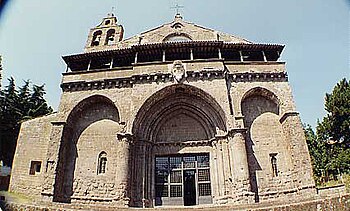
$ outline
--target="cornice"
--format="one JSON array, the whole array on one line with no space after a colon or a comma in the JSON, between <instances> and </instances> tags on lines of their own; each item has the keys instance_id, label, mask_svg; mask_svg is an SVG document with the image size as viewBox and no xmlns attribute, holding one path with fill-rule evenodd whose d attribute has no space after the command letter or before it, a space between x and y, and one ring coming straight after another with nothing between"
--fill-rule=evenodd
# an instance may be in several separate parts
<instances>
[{"instance_id":1,"label":"cornice","mask_svg":"<svg viewBox=\"0 0 350 211\"><path fill-rule=\"evenodd\" d=\"M124 77L109 79L86 81L82 80L82 81L65 82L61 84L61 87L64 92L72 92L76 91L97 90L105 89L122 88L132 88L134 84L139 84L173 82L175 77L170 73L156 73L152 74L148 74L134 75L128 77ZM223 79L227 79L231 82L284 82L288 81L287 73L283 72L273 73L251 73L247 72L237 73L229 73L224 70L218 69L203 69L200 71L186 71L186 76L185 80L190 81L206 80Z\"/></svg>"}]
</instances>

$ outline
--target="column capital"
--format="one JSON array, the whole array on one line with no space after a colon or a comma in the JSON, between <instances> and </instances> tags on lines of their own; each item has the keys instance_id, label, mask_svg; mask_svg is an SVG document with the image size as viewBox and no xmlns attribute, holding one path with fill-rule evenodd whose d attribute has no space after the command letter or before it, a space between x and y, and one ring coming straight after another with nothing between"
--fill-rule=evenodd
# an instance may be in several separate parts
<instances>
[{"instance_id":1,"label":"column capital","mask_svg":"<svg viewBox=\"0 0 350 211\"><path fill-rule=\"evenodd\" d=\"M237 135L242 135L244 138L247 132L247 129L245 128L231 128L233 129L229 129L228 132L228 137L235 137Z\"/></svg>"},{"instance_id":2,"label":"column capital","mask_svg":"<svg viewBox=\"0 0 350 211\"><path fill-rule=\"evenodd\" d=\"M127 143L132 144L134 140L134 136L133 134L125 133L117 133L117 139L119 142L123 142Z\"/></svg>"}]
</instances>

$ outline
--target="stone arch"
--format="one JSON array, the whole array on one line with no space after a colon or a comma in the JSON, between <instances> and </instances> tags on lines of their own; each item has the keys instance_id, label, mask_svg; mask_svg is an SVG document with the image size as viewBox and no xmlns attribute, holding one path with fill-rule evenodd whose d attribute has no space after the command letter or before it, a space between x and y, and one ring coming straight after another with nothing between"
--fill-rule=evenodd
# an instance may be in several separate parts
<instances>
[{"instance_id":1,"label":"stone arch","mask_svg":"<svg viewBox=\"0 0 350 211\"><path fill-rule=\"evenodd\" d=\"M79 154L77 145L81 138L85 140L87 136L93 141L100 138L88 136L84 133L88 133L106 136L113 138L117 134L105 134L100 130L103 130L104 126L108 126L108 130L112 130L115 132L119 127L119 112L112 100L105 96L101 95L93 95L82 100L77 104L76 104L67 117L66 124L64 128L59 151L59 156L57 173L55 181L54 194L54 201L63 202L70 202L73 191L73 182L75 178L76 164Z\"/></svg>"},{"instance_id":2,"label":"stone arch","mask_svg":"<svg viewBox=\"0 0 350 211\"><path fill-rule=\"evenodd\" d=\"M202 130L196 132L202 132L200 137L193 136L188 140L195 140L196 138L205 139L213 138L218 130L226 131L226 119L224 111L214 98L204 91L193 86L181 84L177 84L166 87L157 92L147 99L138 112L133 123L133 128L132 130L137 139L150 141L152 142L161 141L157 139L163 125L170 121L171 122L182 122L174 120L174 117L181 115L188 121L200 126ZM168 140L171 141L180 141L178 140Z\"/></svg>"},{"instance_id":3,"label":"stone arch","mask_svg":"<svg viewBox=\"0 0 350 211\"><path fill-rule=\"evenodd\" d=\"M131 196L135 199L131 202L132 206L142 206L142 200L145 198L151 200L156 198L154 189L156 185L152 178L155 176L155 160L158 155L183 154L184 149L197 153L199 149L197 143L208 144L208 140L214 138L218 130L227 131L226 126L226 119L224 111L214 98L204 91L194 86L182 84L174 84L161 89L149 97L142 105L138 111L132 124L132 132L134 136L133 146L134 150L133 163L134 168L132 172L133 178ZM143 191L145 195L139 194ZM209 150L206 145L205 150Z\"/></svg>"},{"instance_id":4,"label":"stone arch","mask_svg":"<svg viewBox=\"0 0 350 211\"><path fill-rule=\"evenodd\" d=\"M255 200L259 202L259 192L264 191L269 188L271 188L269 183L272 173L270 160L269 156L278 154L278 157L283 157L287 156L282 127L279 121L280 109L281 102L275 93L265 88L260 87L256 87L247 91L243 96L241 102L241 110L244 117L244 125L248 130L246 143L250 176L250 180L252 191L255 192Z\"/></svg>"},{"instance_id":5,"label":"stone arch","mask_svg":"<svg viewBox=\"0 0 350 211\"><path fill-rule=\"evenodd\" d=\"M116 33L115 29L109 29L107 32L107 33L104 45L112 45L116 42L115 31Z\"/></svg>"},{"instance_id":6,"label":"stone arch","mask_svg":"<svg viewBox=\"0 0 350 211\"><path fill-rule=\"evenodd\" d=\"M163 42L178 42L191 41L193 40L190 35L183 33L172 33L168 35L163 39Z\"/></svg>"},{"instance_id":7,"label":"stone arch","mask_svg":"<svg viewBox=\"0 0 350 211\"><path fill-rule=\"evenodd\" d=\"M101 42L102 31L100 30L98 30L94 32L93 35L92 39L91 46L99 46Z\"/></svg>"},{"instance_id":8,"label":"stone arch","mask_svg":"<svg viewBox=\"0 0 350 211\"><path fill-rule=\"evenodd\" d=\"M253 120L261 114L265 112L269 112L274 113L278 115L280 114L280 110L281 104L280 100L275 93L265 88L261 87L255 87L245 92L240 102L241 112L245 118L245 127L249 127ZM252 104L256 106L253 108Z\"/></svg>"},{"instance_id":9,"label":"stone arch","mask_svg":"<svg viewBox=\"0 0 350 211\"><path fill-rule=\"evenodd\" d=\"M251 96L255 96L257 95L262 96L273 101L276 105L280 106L281 104L279 97L272 91L266 88L262 87L258 86L260 87L255 87L250 89L244 93L242 97L241 102L245 100L247 98Z\"/></svg>"},{"instance_id":10,"label":"stone arch","mask_svg":"<svg viewBox=\"0 0 350 211\"><path fill-rule=\"evenodd\" d=\"M120 119L119 112L116 106L112 100L105 96L101 95L93 95L88 97L87 97L82 100L74 106L74 107L69 114L66 121L68 125L72 125L73 122L76 122L77 119L81 119L82 115L86 115L87 114L82 111L87 111L97 109L101 111L102 111L102 116L98 117L101 118L108 119L112 120L118 123ZM101 105L106 105L108 110L109 111L103 110L101 110L98 106Z\"/></svg>"}]
</instances>

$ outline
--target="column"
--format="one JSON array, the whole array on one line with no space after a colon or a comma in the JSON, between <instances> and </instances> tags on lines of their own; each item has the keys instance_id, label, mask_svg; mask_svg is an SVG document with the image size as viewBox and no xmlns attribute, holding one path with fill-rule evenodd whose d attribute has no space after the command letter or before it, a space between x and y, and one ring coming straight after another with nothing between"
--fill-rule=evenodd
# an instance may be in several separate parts
<instances>
[{"instance_id":1,"label":"column","mask_svg":"<svg viewBox=\"0 0 350 211\"><path fill-rule=\"evenodd\" d=\"M108 68L112 69L113 67L114 61L113 57L111 58L110 67Z\"/></svg>"},{"instance_id":2,"label":"column","mask_svg":"<svg viewBox=\"0 0 350 211\"><path fill-rule=\"evenodd\" d=\"M143 178L144 190L142 202L143 202L143 208L147 208L152 207L151 185L152 171L152 146L149 142L143 144L145 144L144 155L145 153L144 167L145 171L144 172Z\"/></svg>"},{"instance_id":3,"label":"column","mask_svg":"<svg viewBox=\"0 0 350 211\"><path fill-rule=\"evenodd\" d=\"M264 51L262 51L262 55L263 55L264 62L267 62L267 59Z\"/></svg>"},{"instance_id":4,"label":"column","mask_svg":"<svg viewBox=\"0 0 350 211\"><path fill-rule=\"evenodd\" d=\"M44 198L44 200L52 200L54 195L54 192L63 194L61 190L57 190L58 189L62 189L55 180L58 173L58 169L59 155L60 149L61 149L63 133L65 125L65 122L52 122L52 127L50 135L50 138L47 151L47 155L46 166L44 172L42 190L42 194ZM56 186L57 189L55 190L55 183L57 183Z\"/></svg>"},{"instance_id":5,"label":"column","mask_svg":"<svg viewBox=\"0 0 350 211\"><path fill-rule=\"evenodd\" d=\"M249 175L249 170L247 154L246 146L245 141L245 137L246 129L235 129L230 131L228 138L230 151L230 155L232 158L232 162L231 166L233 174L232 175L235 186L236 202L234 202L238 204L243 203L250 203L254 202L254 193L251 192L250 180Z\"/></svg>"},{"instance_id":6,"label":"column","mask_svg":"<svg viewBox=\"0 0 350 211\"><path fill-rule=\"evenodd\" d=\"M216 171L217 169L217 174L218 188L219 196L224 196L225 194L226 187L225 186L225 176L224 172L225 170L224 163L225 161L223 155L223 149L222 140L217 140L219 141L216 141L214 150L216 151L217 161L217 166Z\"/></svg>"},{"instance_id":7,"label":"column","mask_svg":"<svg viewBox=\"0 0 350 211\"><path fill-rule=\"evenodd\" d=\"M244 60L243 56L242 51L239 51L240 59L241 62L244 62Z\"/></svg>"},{"instance_id":8,"label":"column","mask_svg":"<svg viewBox=\"0 0 350 211\"><path fill-rule=\"evenodd\" d=\"M232 194L231 181L231 170L230 157L231 157L229 153L229 145L227 139L224 139L219 142L221 142L222 152L223 161L222 163L223 171L224 175L225 187L224 195L230 195Z\"/></svg>"},{"instance_id":9,"label":"column","mask_svg":"<svg viewBox=\"0 0 350 211\"><path fill-rule=\"evenodd\" d=\"M93 60L90 59L88 64L87 71L89 71L91 66L91 61Z\"/></svg>"},{"instance_id":10,"label":"column","mask_svg":"<svg viewBox=\"0 0 350 211\"><path fill-rule=\"evenodd\" d=\"M228 137L230 149L230 155L232 158L233 178L237 181L242 181L249 180L249 172L247 154L244 136L242 132L237 132Z\"/></svg>"},{"instance_id":11,"label":"column","mask_svg":"<svg viewBox=\"0 0 350 211\"><path fill-rule=\"evenodd\" d=\"M118 166L116 174L115 183L117 187L118 191L115 198L117 206L118 205L119 205L127 207L129 206L130 196L130 185L129 180L131 180L130 175L130 171L131 157L130 157L132 142L133 142L133 138L131 134L127 134L119 133L117 135L118 147L118 151L117 166Z\"/></svg>"},{"instance_id":12,"label":"column","mask_svg":"<svg viewBox=\"0 0 350 211\"><path fill-rule=\"evenodd\" d=\"M136 52L135 55L134 63L137 64L138 60L138 52Z\"/></svg>"},{"instance_id":13,"label":"column","mask_svg":"<svg viewBox=\"0 0 350 211\"><path fill-rule=\"evenodd\" d=\"M164 49L162 52L162 62L165 62L166 60L166 51Z\"/></svg>"},{"instance_id":14,"label":"column","mask_svg":"<svg viewBox=\"0 0 350 211\"><path fill-rule=\"evenodd\" d=\"M212 190L214 198L216 198L220 196L220 191L219 193L220 185L218 171L218 166L217 149L217 142L215 139L212 143L212 149L213 147L211 159L213 164L211 166L211 174L213 179L212 183L213 191Z\"/></svg>"}]
</instances>

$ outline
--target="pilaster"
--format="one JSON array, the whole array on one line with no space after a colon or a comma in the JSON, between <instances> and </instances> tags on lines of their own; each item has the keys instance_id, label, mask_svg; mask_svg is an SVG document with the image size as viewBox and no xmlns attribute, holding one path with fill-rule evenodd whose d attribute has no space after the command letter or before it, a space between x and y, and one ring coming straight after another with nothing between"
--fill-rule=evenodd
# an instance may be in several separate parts
<instances>
[{"instance_id":1,"label":"pilaster","mask_svg":"<svg viewBox=\"0 0 350 211\"><path fill-rule=\"evenodd\" d=\"M300 190L310 190L311 192L315 192L315 183L314 183L312 170L311 161L304 133L302 124L298 113L293 111L285 112L280 121L285 135L290 145L293 167L294 180L296 181L295 186Z\"/></svg>"},{"instance_id":2,"label":"pilaster","mask_svg":"<svg viewBox=\"0 0 350 211\"><path fill-rule=\"evenodd\" d=\"M54 194L54 192L61 193L63 192L59 190L55 190L55 188L63 188L58 185L54 186L57 182L57 175L59 174L58 169L59 155L62 143L63 132L65 126L65 122L50 122L52 123L52 127L50 136L50 140L48 145L47 154L47 158L46 163L44 168L46 168L44 172L42 190L42 194L44 198L44 200L49 200L49 201L53 200Z\"/></svg>"}]
</instances>

